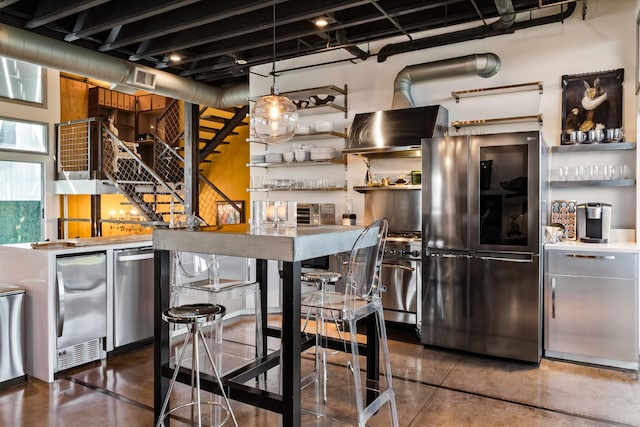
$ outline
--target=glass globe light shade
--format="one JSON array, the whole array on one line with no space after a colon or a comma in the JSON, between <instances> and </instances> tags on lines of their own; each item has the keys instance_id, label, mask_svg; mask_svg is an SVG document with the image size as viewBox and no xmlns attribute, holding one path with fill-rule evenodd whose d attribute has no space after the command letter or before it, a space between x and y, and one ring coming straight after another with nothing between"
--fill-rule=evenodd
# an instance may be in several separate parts
<instances>
[{"instance_id":1,"label":"glass globe light shade","mask_svg":"<svg viewBox=\"0 0 640 427\"><path fill-rule=\"evenodd\" d=\"M275 95L268 95L260 98L255 104L251 119L253 134L259 138L263 143L277 144L287 142L294 134L298 125L298 114L295 105L286 97Z\"/></svg>"}]
</instances>

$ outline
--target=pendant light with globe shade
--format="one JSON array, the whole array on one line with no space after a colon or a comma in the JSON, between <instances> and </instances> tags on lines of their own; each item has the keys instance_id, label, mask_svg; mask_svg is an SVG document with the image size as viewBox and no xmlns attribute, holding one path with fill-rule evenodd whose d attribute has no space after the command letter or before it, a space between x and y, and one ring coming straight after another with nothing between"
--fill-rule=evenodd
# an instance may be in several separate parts
<instances>
[{"instance_id":1,"label":"pendant light with globe shade","mask_svg":"<svg viewBox=\"0 0 640 427\"><path fill-rule=\"evenodd\" d=\"M276 84L276 73L275 69L276 55L276 43L275 30L276 26L275 13L275 0L273 0L273 57L272 68L273 84L271 88L271 94L262 97L255 103L251 117L252 129L253 133L263 142L269 144L278 144L286 142L294 135L298 125L298 115L296 107L291 100L286 97L279 95L278 88Z\"/></svg>"}]
</instances>

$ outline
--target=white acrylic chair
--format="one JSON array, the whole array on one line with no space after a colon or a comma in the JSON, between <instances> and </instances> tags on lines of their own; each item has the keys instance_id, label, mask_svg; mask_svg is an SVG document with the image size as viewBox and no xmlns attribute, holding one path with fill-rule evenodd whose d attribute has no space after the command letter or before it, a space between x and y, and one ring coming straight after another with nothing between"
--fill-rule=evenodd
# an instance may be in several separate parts
<instances>
[{"instance_id":1,"label":"white acrylic chair","mask_svg":"<svg viewBox=\"0 0 640 427\"><path fill-rule=\"evenodd\" d=\"M387 339L379 283L382 260L388 227L387 219L379 219L370 224L360 235L352 248L344 278L344 288L342 292L321 290L311 292L304 297L302 305L316 310L316 322L322 323L326 317L322 311L328 311L348 327L349 343L344 339L345 353L352 355L346 364L353 377L355 401L359 426L364 427L368 419L379 411L386 402L390 404L391 424L398 427L397 411L393 386ZM381 374L386 382L386 390L381 390L381 383L374 386L378 394L372 402L365 406L363 394L367 393L361 381L357 331L357 321L374 314L376 320L375 325L383 358ZM325 351L316 351L316 367L324 372L319 372L319 379L326 380L326 361L318 362L318 355L322 358L326 357ZM318 336L324 333L324 327L320 325L317 329ZM322 346L322 337L317 337L316 345ZM368 327L375 327L372 323Z\"/></svg>"}]
</instances>

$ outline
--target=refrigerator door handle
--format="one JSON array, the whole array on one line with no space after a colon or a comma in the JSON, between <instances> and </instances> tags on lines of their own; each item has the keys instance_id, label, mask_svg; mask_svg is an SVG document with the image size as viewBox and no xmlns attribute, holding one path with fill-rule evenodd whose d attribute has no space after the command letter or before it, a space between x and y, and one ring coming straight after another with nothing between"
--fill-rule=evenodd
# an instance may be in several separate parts
<instances>
[{"instance_id":1,"label":"refrigerator door handle","mask_svg":"<svg viewBox=\"0 0 640 427\"><path fill-rule=\"evenodd\" d=\"M555 311L555 304L556 284L556 278L551 278L551 299L552 305L551 309L552 315L552 319L555 319L556 316Z\"/></svg>"},{"instance_id":2,"label":"refrigerator door handle","mask_svg":"<svg viewBox=\"0 0 640 427\"><path fill-rule=\"evenodd\" d=\"M519 263L534 263L533 259L521 259L511 258L491 257L484 257L480 256L482 257L477 257L482 260L493 261L501 261Z\"/></svg>"},{"instance_id":3,"label":"refrigerator door handle","mask_svg":"<svg viewBox=\"0 0 640 427\"><path fill-rule=\"evenodd\" d=\"M611 260L615 260L616 257L613 255L593 255L577 254L573 254L569 253L571 254L566 254L567 257L578 258L598 259Z\"/></svg>"},{"instance_id":4,"label":"refrigerator door handle","mask_svg":"<svg viewBox=\"0 0 640 427\"><path fill-rule=\"evenodd\" d=\"M64 282L62 272L58 271L57 274L57 289L58 293L57 298L57 311L58 315L57 324L57 337L61 337L63 333L64 326L65 308L64 298L65 300Z\"/></svg>"},{"instance_id":5,"label":"refrigerator door handle","mask_svg":"<svg viewBox=\"0 0 640 427\"><path fill-rule=\"evenodd\" d=\"M469 257L469 255L463 254L442 253L429 253L428 256L433 257L452 258Z\"/></svg>"}]
</instances>

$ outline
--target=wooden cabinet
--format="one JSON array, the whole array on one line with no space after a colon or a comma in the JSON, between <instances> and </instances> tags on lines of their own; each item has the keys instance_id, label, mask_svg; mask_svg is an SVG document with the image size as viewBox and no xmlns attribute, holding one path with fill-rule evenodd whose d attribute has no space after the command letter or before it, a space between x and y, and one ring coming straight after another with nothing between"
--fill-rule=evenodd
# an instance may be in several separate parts
<instances>
[{"instance_id":1,"label":"wooden cabinet","mask_svg":"<svg viewBox=\"0 0 640 427\"><path fill-rule=\"evenodd\" d=\"M114 125L118 130L118 136L125 141L135 141L139 135L145 135L153 132L155 127L155 120L170 102L170 98L153 94L134 96L100 87L89 88L89 117L101 117L106 120L113 116Z\"/></svg>"},{"instance_id":2,"label":"wooden cabinet","mask_svg":"<svg viewBox=\"0 0 640 427\"><path fill-rule=\"evenodd\" d=\"M125 141L134 141L136 134L135 100L134 96L114 91L100 87L89 88L89 116L94 117L102 117L105 121L112 117L114 125L118 131L118 136Z\"/></svg>"},{"instance_id":3,"label":"wooden cabinet","mask_svg":"<svg viewBox=\"0 0 640 427\"><path fill-rule=\"evenodd\" d=\"M141 95L137 97L138 107L138 112L141 112L155 110L163 110L168 104L168 98L158 95L152 94L147 95Z\"/></svg>"}]
</instances>

